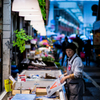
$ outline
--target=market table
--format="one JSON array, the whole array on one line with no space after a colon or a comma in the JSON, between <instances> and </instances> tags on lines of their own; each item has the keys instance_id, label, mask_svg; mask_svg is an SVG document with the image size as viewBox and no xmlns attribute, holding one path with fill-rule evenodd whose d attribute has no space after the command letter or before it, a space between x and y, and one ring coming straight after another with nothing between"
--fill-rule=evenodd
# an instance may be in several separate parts
<instances>
[{"instance_id":1,"label":"market table","mask_svg":"<svg viewBox=\"0 0 100 100\"><path fill-rule=\"evenodd\" d=\"M45 78L34 79L26 78L26 82L23 82L22 86L23 84L23 87L28 88L32 88L33 85L37 85L39 87L46 87L52 83L52 82L56 80L57 79L43 79ZM50 76L58 78L59 75L61 75L61 70L25 70L21 73L19 74L22 75L26 75L26 77L30 75L31 74L35 75L39 75L43 77L45 77L45 75L47 72L49 76L50 74ZM62 90L60 92L58 91L60 99L58 100L67 100L67 96L66 93L65 88L63 85L60 90ZM17 87L20 87L20 83L17 83ZM17 89L16 86L15 89ZM26 84L28 85L25 85Z\"/></svg>"}]
</instances>

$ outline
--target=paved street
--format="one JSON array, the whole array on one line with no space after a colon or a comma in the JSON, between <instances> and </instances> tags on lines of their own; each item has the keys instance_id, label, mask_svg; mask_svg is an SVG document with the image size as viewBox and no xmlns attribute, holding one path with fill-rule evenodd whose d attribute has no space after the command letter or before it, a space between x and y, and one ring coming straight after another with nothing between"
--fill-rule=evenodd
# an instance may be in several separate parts
<instances>
[{"instance_id":1,"label":"paved street","mask_svg":"<svg viewBox=\"0 0 100 100\"><path fill-rule=\"evenodd\" d=\"M88 77L86 77L84 78L86 83L86 93L85 93L83 98L85 98L82 100L100 100L100 88L98 88L98 84L100 87L100 67L97 67L97 64L92 62L91 61L90 66L85 66L84 68L84 72L88 75L90 76ZM89 78L88 80L89 77L93 79L92 82ZM85 62L84 63L83 61L84 65L86 65ZM95 84L96 81L97 84Z\"/></svg>"}]
</instances>

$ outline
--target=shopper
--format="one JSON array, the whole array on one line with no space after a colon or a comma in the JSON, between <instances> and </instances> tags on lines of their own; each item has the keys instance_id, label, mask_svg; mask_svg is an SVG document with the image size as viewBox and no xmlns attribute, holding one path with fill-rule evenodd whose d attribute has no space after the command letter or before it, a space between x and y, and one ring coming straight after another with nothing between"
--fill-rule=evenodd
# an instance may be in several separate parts
<instances>
[{"instance_id":1,"label":"shopper","mask_svg":"<svg viewBox=\"0 0 100 100\"><path fill-rule=\"evenodd\" d=\"M89 40L87 40L87 42L84 47L85 54L86 62L86 66L89 65L90 67L90 61L91 49L91 41Z\"/></svg>"},{"instance_id":2,"label":"shopper","mask_svg":"<svg viewBox=\"0 0 100 100\"><path fill-rule=\"evenodd\" d=\"M78 54L79 45L78 45L77 41L76 37L74 40L73 38L73 42L71 42L75 44L77 48L76 49L76 53Z\"/></svg>"},{"instance_id":3,"label":"shopper","mask_svg":"<svg viewBox=\"0 0 100 100\"><path fill-rule=\"evenodd\" d=\"M83 85L82 74L84 65L83 64L81 59L76 53L76 48L75 44L71 43L69 43L67 47L66 45L66 53L68 57L67 71L64 75L64 76L61 80L60 82L63 83L64 81L68 81L67 82L68 91L67 89L68 96L68 100L83 100Z\"/></svg>"},{"instance_id":4,"label":"shopper","mask_svg":"<svg viewBox=\"0 0 100 100\"><path fill-rule=\"evenodd\" d=\"M78 44L79 48L78 46L78 56L80 56L80 52L81 53L84 46L84 43L82 39L81 40L79 36L76 36L76 40Z\"/></svg>"},{"instance_id":5,"label":"shopper","mask_svg":"<svg viewBox=\"0 0 100 100\"><path fill-rule=\"evenodd\" d=\"M64 59L66 54L65 50L66 48L65 47L69 44L68 39L66 36L65 39L62 44L62 67L63 65Z\"/></svg>"}]
</instances>

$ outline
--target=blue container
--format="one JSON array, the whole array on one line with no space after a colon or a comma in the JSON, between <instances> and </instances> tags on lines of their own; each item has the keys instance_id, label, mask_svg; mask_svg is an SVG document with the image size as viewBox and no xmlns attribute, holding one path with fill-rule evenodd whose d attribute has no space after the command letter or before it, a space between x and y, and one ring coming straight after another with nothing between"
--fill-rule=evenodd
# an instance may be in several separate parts
<instances>
[{"instance_id":1,"label":"blue container","mask_svg":"<svg viewBox=\"0 0 100 100\"><path fill-rule=\"evenodd\" d=\"M11 65L12 70L13 69L17 68L17 66L15 65Z\"/></svg>"},{"instance_id":2,"label":"blue container","mask_svg":"<svg viewBox=\"0 0 100 100\"><path fill-rule=\"evenodd\" d=\"M11 70L11 73L18 73L20 71L17 69L13 70Z\"/></svg>"}]
</instances>

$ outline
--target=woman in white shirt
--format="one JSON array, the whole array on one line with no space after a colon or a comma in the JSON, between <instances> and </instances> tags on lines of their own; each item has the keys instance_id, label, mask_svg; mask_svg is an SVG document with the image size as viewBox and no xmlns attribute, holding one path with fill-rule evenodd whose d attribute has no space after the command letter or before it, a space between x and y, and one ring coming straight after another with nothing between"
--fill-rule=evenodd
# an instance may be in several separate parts
<instances>
[{"instance_id":1,"label":"woman in white shirt","mask_svg":"<svg viewBox=\"0 0 100 100\"><path fill-rule=\"evenodd\" d=\"M63 78L62 78L60 82L62 83L67 80L68 92L67 90L68 96L68 100L83 100L83 85L82 74L84 65L83 64L81 58L77 55L76 51L76 47L75 44L71 43L70 42L68 46L67 44L66 51L66 53L68 57L67 70L67 72L65 73Z\"/></svg>"}]
</instances>

